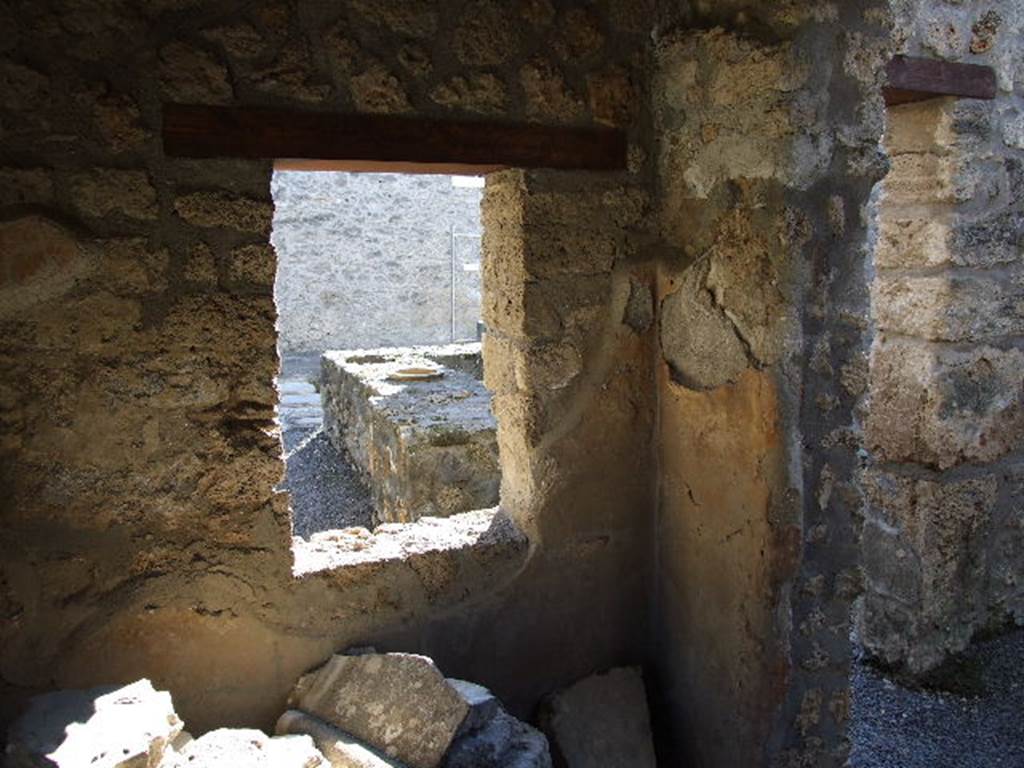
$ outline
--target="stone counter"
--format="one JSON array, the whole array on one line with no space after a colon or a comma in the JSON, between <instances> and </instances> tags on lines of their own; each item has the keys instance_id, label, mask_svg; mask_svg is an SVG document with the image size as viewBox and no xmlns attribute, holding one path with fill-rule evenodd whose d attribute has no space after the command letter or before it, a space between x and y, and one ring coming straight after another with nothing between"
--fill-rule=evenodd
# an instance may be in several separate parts
<instances>
[{"instance_id":1,"label":"stone counter","mask_svg":"<svg viewBox=\"0 0 1024 768\"><path fill-rule=\"evenodd\" d=\"M327 352L321 357L321 394L324 411L324 428L335 447L348 454L370 489L374 500L374 523L409 522L427 516L445 517L461 512L494 506L498 500L500 472L496 439L496 423L490 407L491 396L480 381L481 361L479 343L440 346ZM431 381L394 381L390 378L397 370L414 367L438 368L443 376Z\"/></svg>"}]
</instances>

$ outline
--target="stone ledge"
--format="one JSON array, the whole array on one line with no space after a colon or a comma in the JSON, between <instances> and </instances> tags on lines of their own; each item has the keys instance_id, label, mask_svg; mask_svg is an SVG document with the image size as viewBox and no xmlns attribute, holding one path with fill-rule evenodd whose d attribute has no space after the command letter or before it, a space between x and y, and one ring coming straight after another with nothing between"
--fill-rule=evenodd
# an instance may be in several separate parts
<instances>
[{"instance_id":1,"label":"stone ledge","mask_svg":"<svg viewBox=\"0 0 1024 768\"><path fill-rule=\"evenodd\" d=\"M434 558L444 563L447 571L466 572L481 564L492 570L496 561L519 562L528 554L528 540L513 522L496 507L458 514L446 518L426 517L409 524L382 524L372 533L364 528L351 528L314 534L309 541L293 537L293 575L297 578L319 575L336 575L347 583L361 574L378 576L383 571L412 567L424 582L428 580L424 567Z\"/></svg>"}]
</instances>

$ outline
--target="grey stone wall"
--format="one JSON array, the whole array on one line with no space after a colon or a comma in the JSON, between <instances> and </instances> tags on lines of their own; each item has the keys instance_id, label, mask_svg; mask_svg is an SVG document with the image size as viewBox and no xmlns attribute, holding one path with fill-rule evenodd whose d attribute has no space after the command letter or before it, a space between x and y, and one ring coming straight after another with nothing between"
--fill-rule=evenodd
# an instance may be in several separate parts
<instances>
[{"instance_id":1,"label":"grey stone wall","mask_svg":"<svg viewBox=\"0 0 1024 768\"><path fill-rule=\"evenodd\" d=\"M425 175L276 171L271 184L275 207L271 240L278 257L275 287L280 350L286 353L438 343L475 338L480 305L480 204L483 188L456 187L448 175Z\"/></svg>"},{"instance_id":2,"label":"grey stone wall","mask_svg":"<svg viewBox=\"0 0 1024 768\"><path fill-rule=\"evenodd\" d=\"M895 34L902 53L994 66L999 90L995 101L939 99L889 109L886 140L892 168L879 189L872 300L875 334L871 358L870 399L865 424L871 466L865 477L866 521L863 537L865 592L858 628L866 648L885 662L921 674L964 647L978 631L1024 620L1024 464L1020 452L1024 428L1024 254L1024 110L1024 10L1018 1L983 3L903 3Z\"/></svg>"}]
</instances>

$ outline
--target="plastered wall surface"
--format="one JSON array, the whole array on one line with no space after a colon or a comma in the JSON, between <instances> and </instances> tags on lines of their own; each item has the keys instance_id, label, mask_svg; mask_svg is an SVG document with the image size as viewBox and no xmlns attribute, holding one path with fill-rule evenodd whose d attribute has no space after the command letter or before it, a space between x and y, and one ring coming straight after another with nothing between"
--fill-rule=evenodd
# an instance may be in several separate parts
<instances>
[{"instance_id":1,"label":"plastered wall surface","mask_svg":"<svg viewBox=\"0 0 1024 768\"><path fill-rule=\"evenodd\" d=\"M480 188L453 186L451 176L324 172L276 171L271 185L275 208L271 240L277 255L277 278L275 284L279 347L284 354L346 349L433 344L476 338L480 306Z\"/></svg>"},{"instance_id":2,"label":"plastered wall surface","mask_svg":"<svg viewBox=\"0 0 1024 768\"><path fill-rule=\"evenodd\" d=\"M666 250L659 273L659 494L655 623L663 704L671 712L680 764L703 766L746 765L822 766L846 764L845 725L849 707L850 607L859 590L857 451L863 443L854 410L863 394L867 369L866 206L871 188L886 167L877 143L883 129L879 71L888 58L889 16L883 3L776 7L749 14L738 32L716 29L663 36L658 45L652 92L659 178L658 228ZM707 11L713 20L736 19L734 7Z\"/></svg>"},{"instance_id":3,"label":"plastered wall surface","mask_svg":"<svg viewBox=\"0 0 1024 768\"><path fill-rule=\"evenodd\" d=\"M524 714L546 690L598 669L642 659L645 648L654 409L650 337L622 321L652 275L639 246L649 204L649 170L637 148L646 129L640 92L649 9L642 3L575 4L471 2L171 2L80 5L40 2L0 10L2 99L0 353L3 360L0 570L0 677L5 720L36 690L152 678L197 730L238 723L270 727L297 675L353 642L428 653L450 674L485 681ZM451 537L481 546L412 553L405 561L339 567L329 550L297 559L325 567L293 575L288 498L273 491L283 472L274 420L276 353L270 161L182 161L164 156L160 139L161 104L169 101L583 124L620 124L635 149L632 169L617 174L507 172L490 178L484 207L491 222L484 247L497 346L488 375L498 395L499 439L506 467L502 517L512 517L528 540L505 537L500 524Z\"/></svg>"},{"instance_id":4,"label":"plastered wall surface","mask_svg":"<svg viewBox=\"0 0 1024 768\"><path fill-rule=\"evenodd\" d=\"M990 64L996 70L997 94L995 100L941 99L890 108L885 141L893 165L878 192L872 312L875 329L866 428L872 463L865 477L867 497L864 555L866 591L858 626L864 644L878 659L912 674L925 673L965 646L977 632L1024 620L1024 519L1021 515L1022 353L1020 341L1021 245L1024 232L1024 114L1021 110L1024 17L1018 2L959 5L940 3L904 7L897 40L902 51L951 61Z\"/></svg>"}]
</instances>

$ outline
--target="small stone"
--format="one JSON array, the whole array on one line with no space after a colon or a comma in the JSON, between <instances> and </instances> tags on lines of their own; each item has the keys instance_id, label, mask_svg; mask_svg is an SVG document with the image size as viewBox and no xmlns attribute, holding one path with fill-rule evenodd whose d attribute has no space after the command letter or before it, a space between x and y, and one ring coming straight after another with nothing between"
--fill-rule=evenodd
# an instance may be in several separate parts
<instances>
[{"instance_id":1,"label":"small stone","mask_svg":"<svg viewBox=\"0 0 1024 768\"><path fill-rule=\"evenodd\" d=\"M382 65L374 65L362 73L351 78L350 85L353 100L360 111L375 113L394 113L407 112L411 108L406 94L397 78Z\"/></svg>"},{"instance_id":2,"label":"small stone","mask_svg":"<svg viewBox=\"0 0 1024 768\"><path fill-rule=\"evenodd\" d=\"M305 734L311 737L316 747L324 756L332 768L404 768L401 764L386 758L345 732L313 716L297 710L287 710L276 723L275 733L279 735L294 734Z\"/></svg>"},{"instance_id":3,"label":"small stone","mask_svg":"<svg viewBox=\"0 0 1024 768\"><path fill-rule=\"evenodd\" d=\"M122 688L102 687L85 690L68 690L44 694L33 698L26 713L11 727L5 752L5 766L12 768L28 768L32 766L56 766L60 768L134 768L139 765L154 766L159 764L169 745L181 733L182 723L174 711L170 693L154 690L149 680L143 679Z\"/></svg>"},{"instance_id":4,"label":"small stone","mask_svg":"<svg viewBox=\"0 0 1024 768\"><path fill-rule=\"evenodd\" d=\"M233 92L228 77L228 70L207 52L175 41L160 50L160 76L163 95L167 98L184 102L209 103L223 103L231 99Z\"/></svg>"},{"instance_id":5,"label":"small stone","mask_svg":"<svg viewBox=\"0 0 1024 768\"><path fill-rule=\"evenodd\" d=\"M501 111L505 104L506 98L505 86L499 79L490 74L479 74L468 77L456 76L434 88L430 93L430 98L439 105L480 113L493 113Z\"/></svg>"},{"instance_id":6,"label":"small stone","mask_svg":"<svg viewBox=\"0 0 1024 768\"><path fill-rule=\"evenodd\" d=\"M548 697L542 705L541 727L551 740L553 750L560 754L567 768L652 768L656 765L644 684L639 667L616 669L586 678Z\"/></svg>"},{"instance_id":7,"label":"small stone","mask_svg":"<svg viewBox=\"0 0 1024 768\"><path fill-rule=\"evenodd\" d=\"M469 706L447 682L429 658L412 654L390 653L354 656L334 655L321 668L301 677L288 700L290 705L322 719L413 768L437 768L469 710Z\"/></svg>"},{"instance_id":8,"label":"small stone","mask_svg":"<svg viewBox=\"0 0 1024 768\"><path fill-rule=\"evenodd\" d=\"M207 228L227 228L269 236L272 224L273 206L269 202L217 192L198 192L178 197L174 204L175 212L187 222L195 226Z\"/></svg>"},{"instance_id":9,"label":"small stone","mask_svg":"<svg viewBox=\"0 0 1024 768\"><path fill-rule=\"evenodd\" d=\"M478 729L495 717L500 709L500 703L490 690L478 684L453 678L447 678L448 683L464 700L469 708L469 712L459 729L459 735Z\"/></svg>"},{"instance_id":10,"label":"small stone","mask_svg":"<svg viewBox=\"0 0 1024 768\"><path fill-rule=\"evenodd\" d=\"M208 733L197 739L188 742L174 758L162 764L161 768L252 768L328 768L330 764L315 746L311 737L307 735L290 735L271 738L259 730L222 728Z\"/></svg>"}]
</instances>

